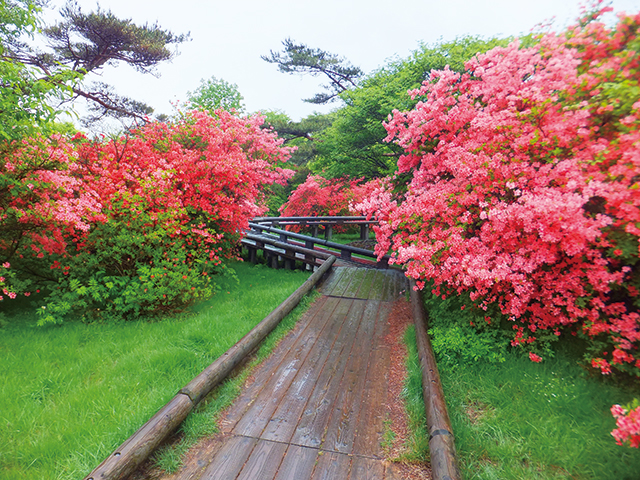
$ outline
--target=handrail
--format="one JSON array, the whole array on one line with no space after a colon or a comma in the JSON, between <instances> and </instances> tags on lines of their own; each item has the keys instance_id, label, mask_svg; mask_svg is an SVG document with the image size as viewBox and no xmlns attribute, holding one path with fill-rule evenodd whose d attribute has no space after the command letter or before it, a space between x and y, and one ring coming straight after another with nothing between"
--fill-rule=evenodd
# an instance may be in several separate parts
<instances>
[{"instance_id":1,"label":"handrail","mask_svg":"<svg viewBox=\"0 0 640 480\"><path fill-rule=\"evenodd\" d=\"M295 217L257 217L253 219L253 223L273 223L296 222L303 222L307 223L312 222L324 222L351 223L355 222L378 223L375 219L368 220L366 216L319 216Z\"/></svg>"},{"instance_id":2,"label":"handrail","mask_svg":"<svg viewBox=\"0 0 640 480\"><path fill-rule=\"evenodd\" d=\"M341 254L341 258L350 259L352 254L360 255L374 259L383 265L387 265L390 258L387 254L378 259L378 255L372 251L348 245L344 245L319 238L292 232L285 230L258 224L253 222L249 222L249 226L255 230L272 233L279 235L281 241L286 242L289 237L306 242L304 247L313 249L316 244L324 246L328 248L340 250Z\"/></svg>"},{"instance_id":3,"label":"handrail","mask_svg":"<svg viewBox=\"0 0 640 480\"><path fill-rule=\"evenodd\" d=\"M317 237L318 233L318 227L324 227L325 239L330 240L335 226L360 226L360 240L367 240L369 237L369 229L372 224L378 224L378 221L374 219L368 219L364 216L316 216L312 217L255 217L252 222L260 224L265 223L278 226L288 226L311 227L313 232L312 235Z\"/></svg>"}]
</instances>

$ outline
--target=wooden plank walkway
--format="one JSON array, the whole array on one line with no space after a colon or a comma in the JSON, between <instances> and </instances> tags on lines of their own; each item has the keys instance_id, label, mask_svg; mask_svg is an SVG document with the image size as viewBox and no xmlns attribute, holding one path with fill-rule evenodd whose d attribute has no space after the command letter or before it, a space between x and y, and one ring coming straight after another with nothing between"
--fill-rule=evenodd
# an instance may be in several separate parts
<instances>
[{"instance_id":1,"label":"wooden plank walkway","mask_svg":"<svg viewBox=\"0 0 640 480\"><path fill-rule=\"evenodd\" d=\"M221 433L206 451L199 455L197 468L186 468L181 480L258 479L262 480L349 479L400 479L393 464L384 461L381 445L384 423L383 409L388 389L389 348L384 341L387 330L387 319L394 302L407 287L402 272L338 266L320 288L323 295L299 323L294 333L283 340L275 352L255 372L252 381L221 420Z\"/></svg>"}]
</instances>

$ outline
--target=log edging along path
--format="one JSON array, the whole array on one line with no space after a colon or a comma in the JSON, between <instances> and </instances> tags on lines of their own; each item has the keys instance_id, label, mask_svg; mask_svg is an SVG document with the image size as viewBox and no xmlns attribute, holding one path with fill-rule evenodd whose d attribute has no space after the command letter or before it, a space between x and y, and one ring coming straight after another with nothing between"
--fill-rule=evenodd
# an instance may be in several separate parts
<instances>
[{"instance_id":1,"label":"log edging along path","mask_svg":"<svg viewBox=\"0 0 640 480\"><path fill-rule=\"evenodd\" d=\"M126 477L145 461L158 445L172 433L203 398L216 386L258 345L322 278L337 259L331 255L307 281L235 345L215 361L187 385L146 423L122 444L85 478L85 480L118 480Z\"/></svg>"},{"instance_id":2,"label":"log edging along path","mask_svg":"<svg viewBox=\"0 0 640 480\"><path fill-rule=\"evenodd\" d=\"M453 434L437 366L428 334L426 329L428 318L420 292L416 288L415 280L410 280L411 301L416 332L416 340L422 375L423 398L425 406L429 436L429 446L432 474L434 480L460 480L461 476L458 468Z\"/></svg>"}]
</instances>

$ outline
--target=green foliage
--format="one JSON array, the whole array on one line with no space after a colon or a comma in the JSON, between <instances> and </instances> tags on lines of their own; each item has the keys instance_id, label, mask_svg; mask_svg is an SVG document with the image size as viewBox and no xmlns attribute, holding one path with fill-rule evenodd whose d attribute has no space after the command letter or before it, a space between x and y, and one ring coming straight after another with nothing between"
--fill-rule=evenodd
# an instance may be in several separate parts
<instances>
[{"instance_id":1,"label":"green foliage","mask_svg":"<svg viewBox=\"0 0 640 480\"><path fill-rule=\"evenodd\" d=\"M117 321L168 314L183 311L198 300L209 298L216 289L210 275L227 272L222 265L216 266L204 258L192 257L185 247L190 240L173 238L171 221L174 214L169 212L152 217L150 213L142 208L124 207L130 202L134 205L143 201L139 196L122 198L114 204L116 213L106 222L96 224L84 242L91 247L54 263L58 271L58 281L56 286L51 288L46 306L38 310L40 317L38 325L62 323L67 316L79 317L84 321Z\"/></svg>"},{"instance_id":2,"label":"green foliage","mask_svg":"<svg viewBox=\"0 0 640 480\"><path fill-rule=\"evenodd\" d=\"M9 142L41 132L46 132L46 127L58 112L52 105L55 100L59 101L69 97L69 85L77 76L63 69L48 77L42 77L36 69L25 64L23 60L13 55L13 48L20 44L22 36L33 36L37 29L38 23L39 2L28 0L17 0L0 2L0 142Z\"/></svg>"},{"instance_id":3,"label":"green foliage","mask_svg":"<svg viewBox=\"0 0 640 480\"><path fill-rule=\"evenodd\" d=\"M202 79L198 88L192 92L187 92L187 99L191 104L192 107L204 110L210 113L218 109L223 109L229 111L234 110L239 113L244 112L244 98L239 91L237 85L224 81L213 76L206 80Z\"/></svg>"},{"instance_id":4,"label":"green foliage","mask_svg":"<svg viewBox=\"0 0 640 480\"><path fill-rule=\"evenodd\" d=\"M123 20L99 8L94 12L84 13L76 3L68 2L61 10L62 22L38 30L40 0L13 0L0 4L0 44L0 110L2 119L0 133L5 138L18 138L22 135L32 135L33 123L37 126L52 120L59 112L53 105L79 97L86 99L93 114L86 122L96 121L108 114L117 118L131 117L143 122L153 109L138 101L117 95L110 86L101 82L91 85L82 84L86 73L99 70L106 65L124 62L141 72L151 72L158 63L169 59L175 54L167 46L184 42L188 37L184 35L176 35L155 25L136 25L130 20ZM33 37L39 32L39 44L46 43L48 48L44 51L23 41L26 34ZM17 132L14 136L7 132Z\"/></svg>"},{"instance_id":5,"label":"green foliage","mask_svg":"<svg viewBox=\"0 0 640 480\"><path fill-rule=\"evenodd\" d=\"M429 313L429 333L432 338L432 346L438 360L446 364L448 368L465 367L476 362L500 363L505 361L506 356L512 337L509 331L501 328L500 322L495 320L491 321L484 311L472 308L473 303L469 300L468 295L451 295L444 298L430 291L427 285L423 293L426 309Z\"/></svg>"},{"instance_id":6,"label":"green foliage","mask_svg":"<svg viewBox=\"0 0 640 480\"><path fill-rule=\"evenodd\" d=\"M7 479L71 480L84 477L142 425L182 387L228 349L291 294L308 277L309 273L259 268L238 262L231 265L238 278L225 277L220 279L221 290L208 301L195 305L191 313L155 321L149 318L129 322L84 324L79 322L67 322L62 325L33 328L34 320L25 298L3 309L7 323L0 329L0 406L0 478ZM227 394L221 391L211 396L184 428L206 433L206 423L217 415L214 409L219 397Z\"/></svg>"},{"instance_id":7,"label":"green foliage","mask_svg":"<svg viewBox=\"0 0 640 480\"><path fill-rule=\"evenodd\" d=\"M449 365L453 368L466 365L481 360L489 362L504 362L506 350L504 338L500 338L501 334L497 330L478 331L472 327L467 327L460 325L449 327L434 327L429 330L429 335L433 336L432 347L439 361Z\"/></svg>"},{"instance_id":8,"label":"green foliage","mask_svg":"<svg viewBox=\"0 0 640 480\"><path fill-rule=\"evenodd\" d=\"M431 70L444 68L447 64L453 71L465 71L464 63L478 53L486 51L498 45L507 45L507 40L496 39L484 40L477 37L465 37L432 46L424 45L407 59L395 61L367 76L356 88L343 92L340 97L346 104L336 112L332 125L323 131L319 138L317 156L312 163L312 170L330 178L338 178L347 175L353 178L363 177L370 179L385 176L395 171L397 160L402 150L396 145L383 142L387 134L383 124L394 109L404 111L413 108L416 102L410 98L407 92L420 86L424 80L428 80Z\"/></svg>"}]
</instances>

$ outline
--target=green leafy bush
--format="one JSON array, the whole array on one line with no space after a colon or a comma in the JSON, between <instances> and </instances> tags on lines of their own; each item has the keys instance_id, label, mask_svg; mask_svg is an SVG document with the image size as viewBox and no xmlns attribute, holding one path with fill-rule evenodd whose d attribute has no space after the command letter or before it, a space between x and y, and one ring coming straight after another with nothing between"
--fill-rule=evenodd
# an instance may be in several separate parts
<instances>
[{"instance_id":1,"label":"green leafy bush","mask_svg":"<svg viewBox=\"0 0 640 480\"><path fill-rule=\"evenodd\" d=\"M39 324L61 323L66 316L75 314L86 321L129 319L145 316L154 316L183 310L198 300L210 297L215 289L210 275L227 271L221 263L209 261L207 255L198 255L196 239L185 236L176 239L172 219L175 213L161 212L152 216L146 209L125 208L125 199L116 202L122 209L107 222L97 224L87 236L82 249L53 264L53 268L58 271L59 281L48 297L48 303L39 310ZM141 201L140 197L128 200Z\"/></svg>"},{"instance_id":2,"label":"green leafy bush","mask_svg":"<svg viewBox=\"0 0 640 480\"><path fill-rule=\"evenodd\" d=\"M478 331L471 326L456 325L451 327L438 326L430 329L429 334L432 338L432 347L439 360L446 363L452 367L466 365L472 362L482 360L490 362L505 362L506 347L503 336L498 330L492 330Z\"/></svg>"}]
</instances>

